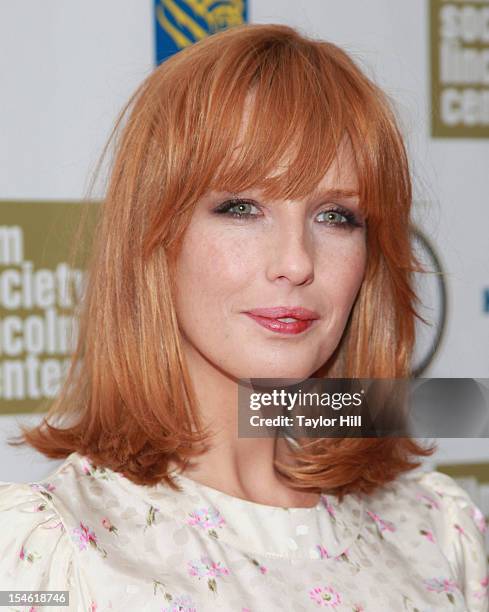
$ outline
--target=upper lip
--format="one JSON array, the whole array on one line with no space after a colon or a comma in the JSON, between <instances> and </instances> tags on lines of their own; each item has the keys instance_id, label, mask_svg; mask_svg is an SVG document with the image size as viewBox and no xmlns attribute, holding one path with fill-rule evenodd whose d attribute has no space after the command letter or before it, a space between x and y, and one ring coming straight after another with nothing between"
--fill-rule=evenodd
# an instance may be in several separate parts
<instances>
[{"instance_id":1,"label":"upper lip","mask_svg":"<svg viewBox=\"0 0 489 612\"><path fill-rule=\"evenodd\" d=\"M288 317L303 320L319 319L319 313L301 306L290 307L278 306L277 307L265 308L261 308L245 311L250 314L274 319Z\"/></svg>"}]
</instances>

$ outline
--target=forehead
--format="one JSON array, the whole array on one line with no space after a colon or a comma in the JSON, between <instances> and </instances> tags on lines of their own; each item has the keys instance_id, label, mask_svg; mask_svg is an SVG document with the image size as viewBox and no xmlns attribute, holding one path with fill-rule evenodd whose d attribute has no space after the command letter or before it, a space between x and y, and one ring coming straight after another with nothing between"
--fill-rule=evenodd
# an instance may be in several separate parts
<instances>
[{"instance_id":1,"label":"forehead","mask_svg":"<svg viewBox=\"0 0 489 612\"><path fill-rule=\"evenodd\" d=\"M359 191L359 182L353 150L350 141L345 136L338 149L338 154L333 159L330 165L324 173L318 185L318 190L334 187L340 187L346 190Z\"/></svg>"},{"instance_id":2,"label":"forehead","mask_svg":"<svg viewBox=\"0 0 489 612\"><path fill-rule=\"evenodd\" d=\"M352 187L358 188L358 179L355 158L351 141L346 131L338 144L337 150L337 154L325 172L320 182L319 187L328 186L332 183L352 183ZM254 92L250 90L245 97L237 142L233 151L233 160L242 146L251 116L254 109L254 103L255 99ZM267 178L279 175L288 169L294 158L297 147L297 143L290 143L288 150L272 172L268 174ZM273 121L274 117L269 120Z\"/></svg>"},{"instance_id":3,"label":"forehead","mask_svg":"<svg viewBox=\"0 0 489 612\"><path fill-rule=\"evenodd\" d=\"M345 136L338 148L338 152L327 169L324 172L314 192L333 188L340 188L346 191L352 191L352 195L356 195L359 190L359 181L353 149L349 139ZM267 179L286 173L294 157L293 153L289 151L283 158L280 163L275 166L274 170L267 175ZM240 145L235 148L239 149Z\"/></svg>"}]
</instances>

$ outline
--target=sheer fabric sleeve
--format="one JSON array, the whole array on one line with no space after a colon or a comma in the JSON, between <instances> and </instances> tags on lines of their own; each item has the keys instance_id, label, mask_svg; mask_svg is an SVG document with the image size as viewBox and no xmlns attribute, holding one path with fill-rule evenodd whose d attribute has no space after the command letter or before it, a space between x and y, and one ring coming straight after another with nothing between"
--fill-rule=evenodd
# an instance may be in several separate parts
<instances>
[{"instance_id":1,"label":"sheer fabric sleeve","mask_svg":"<svg viewBox=\"0 0 489 612\"><path fill-rule=\"evenodd\" d=\"M73 612L83 609L83 597L76 579L73 553L74 548L60 515L55 508L49 491L37 484L13 483L0 482L0 589L6 591L17 591L21 590L38 591L48 590L69 591L70 595L68 607L58 609ZM10 611L51 610L55 608L23 602L25 603L12 603L11 607L3 608Z\"/></svg>"},{"instance_id":2,"label":"sheer fabric sleeve","mask_svg":"<svg viewBox=\"0 0 489 612\"><path fill-rule=\"evenodd\" d=\"M435 492L442 511L435 527L439 542L457 580L457 584L464 594L468 612L489 612L488 581L488 561L485 543L486 521L480 509L473 501L467 492L452 477L437 471L422 473L420 480L431 492Z\"/></svg>"}]
</instances>

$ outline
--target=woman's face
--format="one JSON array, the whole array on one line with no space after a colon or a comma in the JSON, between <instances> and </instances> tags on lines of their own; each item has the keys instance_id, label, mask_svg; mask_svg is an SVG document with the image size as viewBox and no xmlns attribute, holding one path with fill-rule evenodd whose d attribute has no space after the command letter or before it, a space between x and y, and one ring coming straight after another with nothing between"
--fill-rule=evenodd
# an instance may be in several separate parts
<instances>
[{"instance_id":1,"label":"woman's face","mask_svg":"<svg viewBox=\"0 0 489 612\"><path fill-rule=\"evenodd\" d=\"M236 378L307 378L328 360L341 339L350 311L363 279L366 261L366 228L360 212L358 196L335 194L331 190L358 191L358 183L350 148L345 143L339 157L324 176L317 193L301 200L265 200L256 189L236 194L211 192L199 201L185 235L176 270L177 316L182 333L185 353L190 365L203 360ZM304 324L302 332L299 323L281 325L276 320L253 318L247 312L257 309L281 307L300 307L316 313L317 318ZM228 202L237 196L242 202Z\"/></svg>"}]
</instances>

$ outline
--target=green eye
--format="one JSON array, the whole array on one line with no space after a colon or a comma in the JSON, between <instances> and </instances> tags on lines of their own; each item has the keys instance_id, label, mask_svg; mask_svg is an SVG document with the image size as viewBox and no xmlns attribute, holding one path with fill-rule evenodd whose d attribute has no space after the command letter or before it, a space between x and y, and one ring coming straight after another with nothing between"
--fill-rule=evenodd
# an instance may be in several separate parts
<instances>
[{"instance_id":1,"label":"green eye","mask_svg":"<svg viewBox=\"0 0 489 612\"><path fill-rule=\"evenodd\" d=\"M325 215L326 219L319 223L329 226L337 227L341 229L352 229L356 227L363 227L363 224L352 211L342 207L338 207L323 211L318 215Z\"/></svg>"},{"instance_id":2,"label":"green eye","mask_svg":"<svg viewBox=\"0 0 489 612\"><path fill-rule=\"evenodd\" d=\"M215 210L216 213L225 215L237 218L252 218L260 215L254 214L250 214L249 209L253 207L256 208L255 204L249 201L243 199L235 198L225 202L221 205Z\"/></svg>"},{"instance_id":3,"label":"green eye","mask_svg":"<svg viewBox=\"0 0 489 612\"><path fill-rule=\"evenodd\" d=\"M249 214L250 208L252 206L250 203L246 202L241 202L237 204L236 204L229 209L230 210L236 209L234 210L237 211L233 214L244 215Z\"/></svg>"},{"instance_id":4,"label":"green eye","mask_svg":"<svg viewBox=\"0 0 489 612\"><path fill-rule=\"evenodd\" d=\"M252 212L253 209L259 210L258 206L253 202L245 199L237 198L233 198L224 202L216 208L214 212L222 215L244 220L255 220L262 215L260 213ZM363 227L363 223L360 222L352 211L342 207L336 207L320 212L319 216L324 215L325 219L318 222L329 227L337 227L343 229L351 229L355 227Z\"/></svg>"},{"instance_id":5,"label":"green eye","mask_svg":"<svg viewBox=\"0 0 489 612\"><path fill-rule=\"evenodd\" d=\"M328 211L324 211L319 215L326 215L326 220L322 222L335 224L339 224L348 223L349 221L346 215L337 211L332 210ZM336 216L336 221L334 220Z\"/></svg>"}]
</instances>

